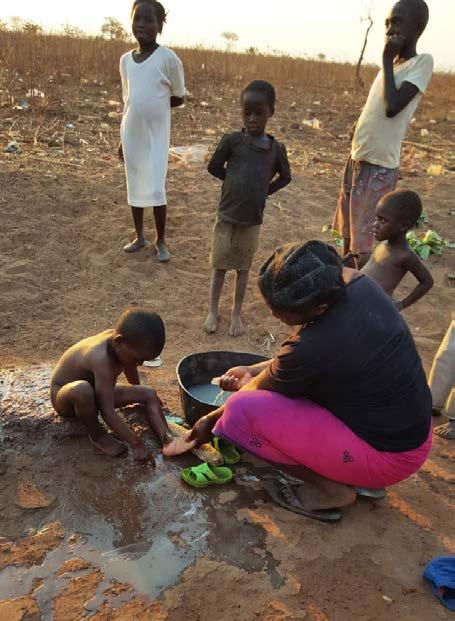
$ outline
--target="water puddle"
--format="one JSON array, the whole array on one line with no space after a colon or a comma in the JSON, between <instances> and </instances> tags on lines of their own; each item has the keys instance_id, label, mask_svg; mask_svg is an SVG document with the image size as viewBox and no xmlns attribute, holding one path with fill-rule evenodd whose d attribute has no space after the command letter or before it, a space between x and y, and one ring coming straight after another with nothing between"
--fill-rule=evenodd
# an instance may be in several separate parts
<instances>
[{"instance_id":1,"label":"water puddle","mask_svg":"<svg viewBox=\"0 0 455 621\"><path fill-rule=\"evenodd\" d=\"M15 539L31 528L37 530L52 522L60 522L66 536L58 547L47 552L42 563L29 568L8 566L0 572L0 600L16 598L33 592L43 621L52 621L54 600L74 577L87 575L99 568L104 579L87 597L84 616L91 616L105 603L114 608L138 594L156 598L167 588L177 583L183 571L202 555L230 563L251 571L274 571L272 559L246 551L264 544L264 534L261 528L252 525L240 528L234 507L221 506L218 502L219 490L195 490L181 482L181 468L196 463L190 454L166 461L155 446L156 469L137 465L130 455L117 459L109 459L95 451L85 436L56 434L63 423L54 417L48 402L47 387L50 372L47 368L10 377L10 392L6 399L10 412L2 418L14 440L5 446L5 454L11 466L8 471L8 487L0 495L5 508L1 534ZM55 502L43 509L27 512L10 502L21 482L35 484L55 497ZM65 561L80 558L92 566L56 576ZM211 384L199 388L214 401L220 393L219 387ZM254 503L254 491L241 489L242 504ZM131 589L112 590L112 581L131 586Z\"/></svg>"}]
</instances>

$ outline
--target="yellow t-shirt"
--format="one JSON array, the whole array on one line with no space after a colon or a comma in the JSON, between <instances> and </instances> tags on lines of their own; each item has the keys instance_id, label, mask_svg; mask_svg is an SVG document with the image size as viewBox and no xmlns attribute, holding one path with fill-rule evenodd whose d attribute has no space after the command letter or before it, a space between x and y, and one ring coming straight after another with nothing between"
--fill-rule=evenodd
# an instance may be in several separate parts
<instances>
[{"instance_id":1,"label":"yellow t-shirt","mask_svg":"<svg viewBox=\"0 0 455 621\"><path fill-rule=\"evenodd\" d=\"M379 72L370 90L368 98L357 124L352 143L351 154L352 159L356 161L364 161L391 169L398 168L400 163L401 145L417 107L431 80L434 64L433 57L428 54L420 54L394 67L395 84L399 89L403 82L410 82L418 88L419 92L401 112L391 119L386 116L383 99L383 68Z\"/></svg>"}]
</instances>

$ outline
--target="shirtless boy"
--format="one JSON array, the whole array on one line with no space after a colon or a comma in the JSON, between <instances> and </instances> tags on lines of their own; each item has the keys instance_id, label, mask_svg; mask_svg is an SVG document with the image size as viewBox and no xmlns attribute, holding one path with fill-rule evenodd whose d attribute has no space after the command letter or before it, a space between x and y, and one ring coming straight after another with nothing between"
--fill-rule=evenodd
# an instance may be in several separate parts
<instances>
[{"instance_id":1,"label":"shirtless boy","mask_svg":"<svg viewBox=\"0 0 455 621\"><path fill-rule=\"evenodd\" d=\"M373 234L378 243L370 259L362 271L373 279L391 296L407 272L411 272L419 283L415 288L404 300L395 302L396 306L400 311L412 305L430 290L434 283L432 276L416 254L412 251L407 242L406 233L415 226L422 212L422 204L419 195L412 191L396 191L385 195L377 205L373 230Z\"/></svg>"},{"instance_id":2,"label":"shirtless boy","mask_svg":"<svg viewBox=\"0 0 455 621\"><path fill-rule=\"evenodd\" d=\"M154 389L140 385L137 367L142 365L144 360L153 359L161 353L165 340L165 329L162 320L158 314L140 310L126 310L119 318L115 328L87 338L70 347L59 360L53 372L50 391L53 408L63 417L76 417L83 422L87 430L89 439L96 447L109 456L118 456L130 446L135 460L154 463L153 456L147 447L116 412L116 408L138 403L143 405L145 416L151 429L163 444L168 443L172 438L163 413L161 403ZM117 385L117 378L123 372L129 384ZM99 414L114 434L108 434L99 421Z\"/></svg>"}]
</instances>

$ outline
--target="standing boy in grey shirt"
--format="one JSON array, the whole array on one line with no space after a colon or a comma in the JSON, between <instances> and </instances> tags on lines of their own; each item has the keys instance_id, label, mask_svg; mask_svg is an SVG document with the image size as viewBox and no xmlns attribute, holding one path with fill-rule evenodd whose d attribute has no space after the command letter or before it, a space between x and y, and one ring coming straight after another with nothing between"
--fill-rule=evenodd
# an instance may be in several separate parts
<instances>
[{"instance_id":1,"label":"standing boy in grey shirt","mask_svg":"<svg viewBox=\"0 0 455 621\"><path fill-rule=\"evenodd\" d=\"M230 336L238 336L244 333L240 314L247 286L249 273L254 255L258 247L260 230L267 197L290 183L291 175L285 147L265 131L268 120L274 114L276 94L273 86L267 82L257 80L250 83L242 92L241 101L244 129L223 136L208 165L208 171L223 182L221 198L217 213L217 218L213 232L210 263L213 268L210 289L210 307L204 326L205 332L212 333L217 330L219 301L227 270L236 270L234 299L229 330Z\"/></svg>"}]
</instances>

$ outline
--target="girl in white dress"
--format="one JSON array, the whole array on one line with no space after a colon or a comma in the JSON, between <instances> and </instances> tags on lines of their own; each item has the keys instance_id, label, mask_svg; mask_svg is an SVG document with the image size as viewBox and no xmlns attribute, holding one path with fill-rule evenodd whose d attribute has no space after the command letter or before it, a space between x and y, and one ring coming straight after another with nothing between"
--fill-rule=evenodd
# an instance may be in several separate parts
<instances>
[{"instance_id":1,"label":"girl in white dress","mask_svg":"<svg viewBox=\"0 0 455 621\"><path fill-rule=\"evenodd\" d=\"M170 136L171 108L182 105L185 90L182 63L174 52L156 42L166 20L166 13L161 3L154 0L135 0L132 11L132 30L138 44L138 48L123 55L120 60L120 70L124 104L119 155L125 164L127 184L128 202L131 207L137 237L123 248L127 252L134 252L145 246L143 219L144 208L153 207L156 230L155 248L159 261L168 261L170 257L165 241L166 211L166 197L165 186Z\"/></svg>"}]
</instances>

